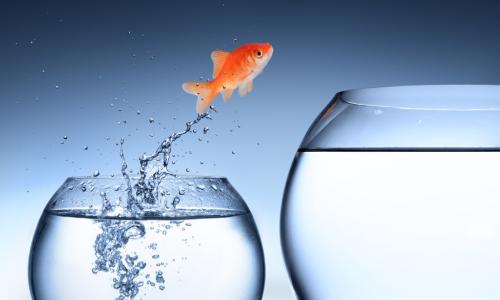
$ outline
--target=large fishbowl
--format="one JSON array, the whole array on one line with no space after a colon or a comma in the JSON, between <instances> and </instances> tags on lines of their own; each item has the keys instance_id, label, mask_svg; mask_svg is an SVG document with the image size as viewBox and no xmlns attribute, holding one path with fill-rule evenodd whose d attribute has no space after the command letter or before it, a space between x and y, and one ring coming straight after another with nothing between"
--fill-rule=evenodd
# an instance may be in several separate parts
<instances>
[{"instance_id":1,"label":"large fishbowl","mask_svg":"<svg viewBox=\"0 0 500 300\"><path fill-rule=\"evenodd\" d=\"M33 300L144 299L206 299L221 300L246 299L250 300L261 299L264 285L264 262L262 246L254 220L246 204L226 178L191 176L171 176L156 182L154 202L133 202L138 198L131 194L138 179L78 177L68 178L51 199L41 217L34 237L30 256L29 271L31 293Z\"/></svg>"},{"instance_id":2,"label":"large fishbowl","mask_svg":"<svg viewBox=\"0 0 500 300\"><path fill-rule=\"evenodd\" d=\"M373 88L339 92L316 119L303 140L291 168L284 195L281 218L282 245L289 274L298 299L312 300L459 300L500 300L500 86L486 85L433 85Z\"/></svg>"}]
</instances>

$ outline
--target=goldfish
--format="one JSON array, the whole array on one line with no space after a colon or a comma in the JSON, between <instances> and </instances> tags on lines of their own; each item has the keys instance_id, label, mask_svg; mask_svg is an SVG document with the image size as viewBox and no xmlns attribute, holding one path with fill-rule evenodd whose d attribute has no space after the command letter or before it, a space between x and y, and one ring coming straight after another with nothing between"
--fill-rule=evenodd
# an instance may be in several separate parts
<instances>
[{"instance_id":1,"label":"goldfish","mask_svg":"<svg viewBox=\"0 0 500 300\"><path fill-rule=\"evenodd\" d=\"M229 102L234 90L238 88L240 97L244 96L252 90L253 86L253 80L261 73L268 63L272 56L273 52L273 48L271 44L267 43L250 43L239 47L232 52L216 50L211 53L211 57L213 64L213 79L206 82L187 82L182 85L183 90L198 97L196 105L196 111L199 115L208 109L219 93L222 95L224 102Z\"/></svg>"}]
</instances>

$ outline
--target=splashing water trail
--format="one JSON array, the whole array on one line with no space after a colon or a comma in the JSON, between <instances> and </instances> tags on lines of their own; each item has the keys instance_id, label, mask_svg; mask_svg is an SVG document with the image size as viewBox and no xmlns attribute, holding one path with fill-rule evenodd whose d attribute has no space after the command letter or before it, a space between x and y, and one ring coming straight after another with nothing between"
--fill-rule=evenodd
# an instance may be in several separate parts
<instances>
[{"instance_id":1,"label":"splashing water trail","mask_svg":"<svg viewBox=\"0 0 500 300\"><path fill-rule=\"evenodd\" d=\"M130 176L127 171L128 166L125 157L123 147L126 139L121 139L120 144L121 172L126 184L127 199L125 208L118 205L113 205L105 192L101 192L102 204L101 218L95 222L99 223L101 232L96 236L94 248L96 260L91 271L95 274L106 272L114 274L113 286L119 293L118 300L132 299L138 295L140 287L144 285L144 281L139 276L142 270L146 268L146 262L140 260L136 253L125 253L124 249L133 240L139 240L147 235L147 229L141 221L147 210L161 204L158 197L165 192L159 189L162 180L169 176L177 176L168 170L171 157L171 153L174 142L187 133L193 131L192 127L203 119L212 119L207 112L198 115L193 121L187 122L184 130L172 133L169 137L162 141L153 154L140 156L139 161L140 166L138 182L133 185ZM146 280L147 284L153 287L157 285L159 290L164 291L166 280L162 271L157 269L153 280ZM171 202L164 204L165 208L175 210L182 198L176 195ZM153 162L161 156L161 166L152 166ZM112 215L127 218L129 220L119 219L113 219ZM156 250L152 243L148 249ZM93 177L99 176L98 170ZM211 111L217 112L214 108L210 107ZM160 256L154 253L153 258ZM169 228L164 228L164 233ZM150 123L155 121L151 118ZM144 278L149 278L149 274Z\"/></svg>"}]
</instances>

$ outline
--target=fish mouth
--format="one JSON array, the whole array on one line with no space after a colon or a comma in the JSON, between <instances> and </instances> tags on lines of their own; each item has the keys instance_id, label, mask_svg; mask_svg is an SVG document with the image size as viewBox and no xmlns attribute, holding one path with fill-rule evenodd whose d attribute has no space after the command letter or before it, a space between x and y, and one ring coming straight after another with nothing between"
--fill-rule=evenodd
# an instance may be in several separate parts
<instances>
[{"instance_id":1,"label":"fish mouth","mask_svg":"<svg viewBox=\"0 0 500 300\"><path fill-rule=\"evenodd\" d=\"M272 57L274 50L272 46L271 45L269 50L268 51L268 55L267 53L268 60Z\"/></svg>"}]
</instances>

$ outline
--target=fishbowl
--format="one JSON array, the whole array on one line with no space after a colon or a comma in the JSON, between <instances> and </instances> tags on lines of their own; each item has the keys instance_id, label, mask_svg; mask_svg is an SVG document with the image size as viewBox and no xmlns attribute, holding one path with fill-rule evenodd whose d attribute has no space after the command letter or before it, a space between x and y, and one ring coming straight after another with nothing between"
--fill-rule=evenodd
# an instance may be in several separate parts
<instances>
[{"instance_id":1,"label":"fishbowl","mask_svg":"<svg viewBox=\"0 0 500 300\"><path fill-rule=\"evenodd\" d=\"M29 264L29 276L31 295L34 300L123 299L231 299L262 299L265 272L263 250L255 222L246 204L226 178L191 176L170 176L160 181L156 181L154 202L131 201L138 198L131 194L138 179L79 177L68 178L51 199L43 212L33 239Z\"/></svg>"},{"instance_id":2,"label":"fishbowl","mask_svg":"<svg viewBox=\"0 0 500 300\"><path fill-rule=\"evenodd\" d=\"M287 267L297 298L311 300L441 300L445 299L484 300L500 300L500 86L486 85L431 85L372 88L339 92L316 119L305 136L292 165L285 189L281 215L281 241Z\"/></svg>"}]
</instances>

